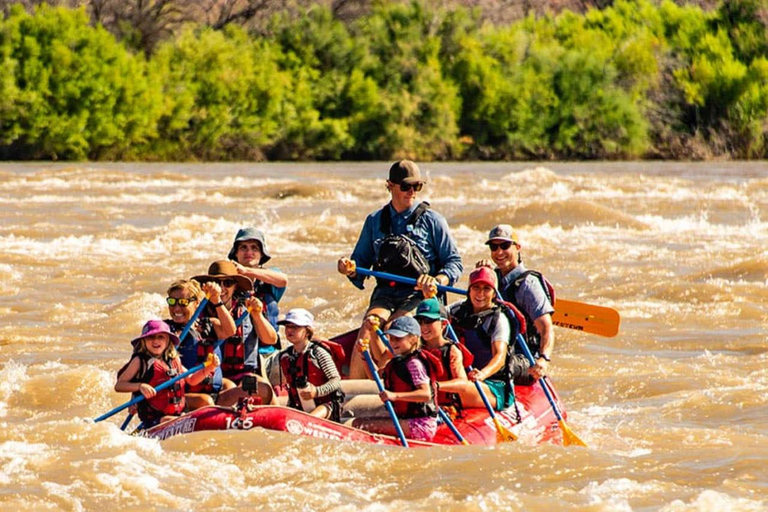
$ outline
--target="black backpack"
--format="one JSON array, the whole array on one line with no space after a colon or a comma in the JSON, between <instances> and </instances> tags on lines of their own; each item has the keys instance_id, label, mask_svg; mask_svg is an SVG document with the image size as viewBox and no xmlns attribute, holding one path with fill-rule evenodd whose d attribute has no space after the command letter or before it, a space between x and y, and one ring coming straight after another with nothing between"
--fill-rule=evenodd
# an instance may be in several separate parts
<instances>
[{"instance_id":1,"label":"black backpack","mask_svg":"<svg viewBox=\"0 0 768 512\"><path fill-rule=\"evenodd\" d=\"M391 215L387 204L382 210L381 219L381 231L387 235L379 246L378 257L372 268L376 271L384 272L417 279L421 274L428 274L430 270L430 265L414 241L406 235L391 235ZM429 208L429 203L422 201L407 221L407 225L414 226L418 220ZM397 284L384 280L378 279L379 284L384 284L390 286Z\"/></svg>"}]
</instances>

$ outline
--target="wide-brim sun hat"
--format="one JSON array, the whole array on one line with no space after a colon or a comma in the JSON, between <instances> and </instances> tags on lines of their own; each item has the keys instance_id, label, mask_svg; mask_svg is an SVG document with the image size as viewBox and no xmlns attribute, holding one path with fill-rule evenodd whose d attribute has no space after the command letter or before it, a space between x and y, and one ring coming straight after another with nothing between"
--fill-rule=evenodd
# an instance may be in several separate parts
<instances>
[{"instance_id":1,"label":"wide-brim sun hat","mask_svg":"<svg viewBox=\"0 0 768 512\"><path fill-rule=\"evenodd\" d=\"M253 227L240 228L237 233L231 249L228 255L228 259L232 260L236 260L237 245L241 242L251 240L259 242L261 249L261 256L259 264L263 265L272 258L268 251L265 240L265 236L263 232Z\"/></svg>"},{"instance_id":2,"label":"wide-brim sun hat","mask_svg":"<svg viewBox=\"0 0 768 512\"><path fill-rule=\"evenodd\" d=\"M195 276L191 278L201 283L209 281L216 281L222 279L231 278L236 280L238 290L245 292L250 292L253 288L253 282L246 276L237 273L237 268L233 262L229 260L220 260L212 263L208 269L208 274Z\"/></svg>"},{"instance_id":3,"label":"wide-brim sun hat","mask_svg":"<svg viewBox=\"0 0 768 512\"><path fill-rule=\"evenodd\" d=\"M141 335L131 341L133 348L137 347L141 340L149 336L161 333L168 334L170 341L175 345L173 346L178 347L180 343L180 339L176 334L172 332L170 326L165 322L161 320L149 320L143 326Z\"/></svg>"}]
</instances>

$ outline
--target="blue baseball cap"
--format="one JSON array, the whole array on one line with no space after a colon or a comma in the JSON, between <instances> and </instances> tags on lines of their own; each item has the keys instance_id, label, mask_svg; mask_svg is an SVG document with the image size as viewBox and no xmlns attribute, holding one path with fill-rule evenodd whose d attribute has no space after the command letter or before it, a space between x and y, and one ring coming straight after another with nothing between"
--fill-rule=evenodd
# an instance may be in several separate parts
<instances>
[{"instance_id":1,"label":"blue baseball cap","mask_svg":"<svg viewBox=\"0 0 768 512\"><path fill-rule=\"evenodd\" d=\"M404 316L396 319L391 323L389 329L384 334L400 337L404 337L410 335L420 337L421 333L420 327L416 319L410 316Z\"/></svg>"}]
</instances>

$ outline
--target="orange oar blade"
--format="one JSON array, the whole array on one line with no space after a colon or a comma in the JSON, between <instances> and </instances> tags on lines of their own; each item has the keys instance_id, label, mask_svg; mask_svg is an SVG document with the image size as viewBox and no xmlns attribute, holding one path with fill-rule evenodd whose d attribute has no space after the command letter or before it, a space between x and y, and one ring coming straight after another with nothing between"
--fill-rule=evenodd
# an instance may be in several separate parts
<instances>
[{"instance_id":1,"label":"orange oar blade","mask_svg":"<svg viewBox=\"0 0 768 512\"><path fill-rule=\"evenodd\" d=\"M607 337L613 337L617 335L620 323L620 316L617 310L611 308L557 298L555 306L556 310L552 318L553 324L558 326L582 331Z\"/></svg>"},{"instance_id":2,"label":"orange oar blade","mask_svg":"<svg viewBox=\"0 0 768 512\"><path fill-rule=\"evenodd\" d=\"M559 421L559 425L563 434L564 446L575 445L586 447L588 446L577 436L573 433L567 425L564 420Z\"/></svg>"},{"instance_id":3,"label":"orange oar blade","mask_svg":"<svg viewBox=\"0 0 768 512\"><path fill-rule=\"evenodd\" d=\"M517 436L513 433L504 427L500 422L497 417L494 417L493 420L497 430L497 440L499 443L506 442L517 441Z\"/></svg>"}]
</instances>

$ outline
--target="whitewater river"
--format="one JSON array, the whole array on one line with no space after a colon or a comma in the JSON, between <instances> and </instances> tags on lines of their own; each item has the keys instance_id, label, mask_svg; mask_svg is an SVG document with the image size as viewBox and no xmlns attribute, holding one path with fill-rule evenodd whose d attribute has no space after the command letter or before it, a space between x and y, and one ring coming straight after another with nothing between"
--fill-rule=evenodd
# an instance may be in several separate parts
<instances>
[{"instance_id":1,"label":"whitewater river","mask_svg":"<svg viewBox=\"0 0 768 512\"><path fill-rule=\"evenodd\" d=\"M542 270L555 285L560 297L616 308L622 317L620 334L609 339L557 327L552 377L569 412L568 426L590 447L530 446L515 442L496 447L455 447L415 450L330 442L259 430L181 436L163 442L131 437L118 430L125 413L95 425L91 420L129 398L113 391L115 372L130 357L130 342L146 319L165 315L164 292L173 280L205 272L209 263L226 255L238 227L254 224L265 231L273 262L291 278L281 308L306 307L316 315L318 335L328 337L357 326L370 293L357 290L336 272L336 258L350 254L366 214L387 202L384 182L389 163L277 164L0 164L0 510L239 510L248 507L265 510L627 510L768 510L768 163L421 164L430 181L421 195L447 218L465 263L465 275L457 286L465 288L468 269L488 253L483 243L490 227L504 221L518 228L527 267Z\"/></svg>"}]
</instances>

